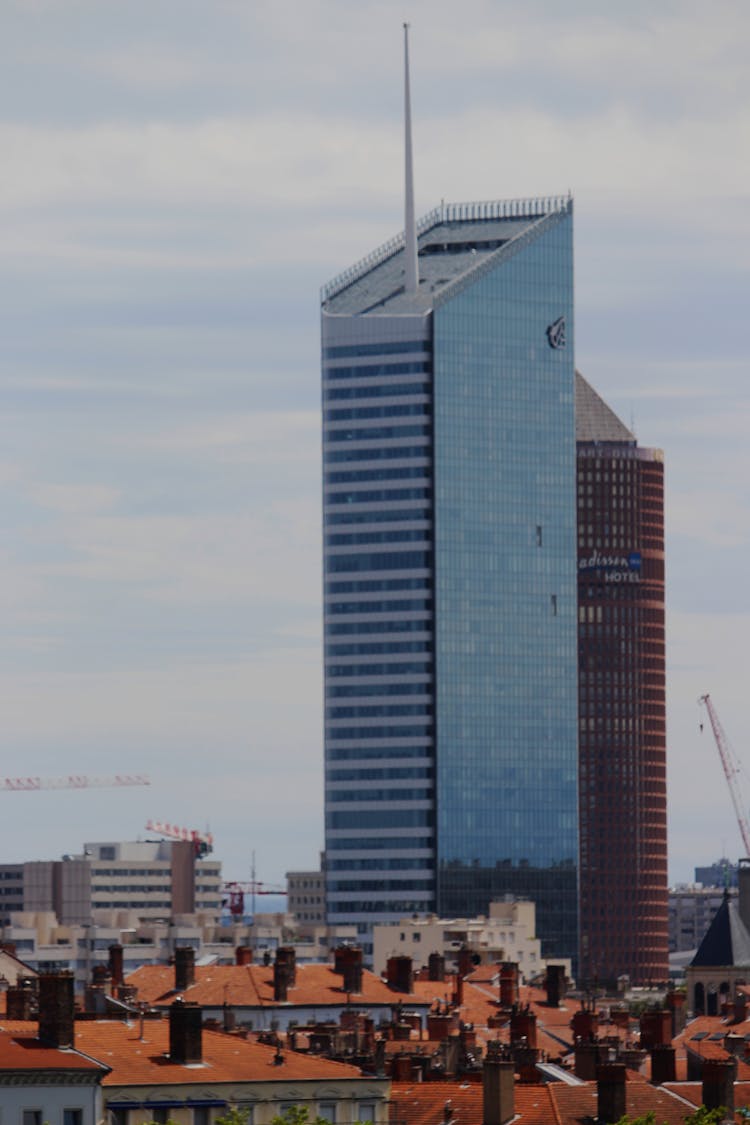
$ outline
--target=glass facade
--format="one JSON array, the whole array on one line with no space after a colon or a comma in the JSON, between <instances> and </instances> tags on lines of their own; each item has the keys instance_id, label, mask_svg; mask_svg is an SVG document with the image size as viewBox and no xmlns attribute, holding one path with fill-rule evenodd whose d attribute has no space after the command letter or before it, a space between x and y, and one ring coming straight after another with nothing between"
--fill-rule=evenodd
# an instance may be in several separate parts
<instances>
[{"instance_id":1,"label":"glass facade","mask_svg":"<svg viewBox=\"0 0 750 1125\"><path fill-rule=\"evenodd\" d=\"M365 947L372 923L435 910L454 915L487 913L489 900L508 893L536 900L538 928L548 954L576 956L577 846L576 548L572 230L571 201L521 201L518 205L462 205L422 226L419 296L405 298L398 254L372 260L324 296L322 324L323 370L324 544L327 910L330 922L357 922Z\"/></svg>"}]
</instances>

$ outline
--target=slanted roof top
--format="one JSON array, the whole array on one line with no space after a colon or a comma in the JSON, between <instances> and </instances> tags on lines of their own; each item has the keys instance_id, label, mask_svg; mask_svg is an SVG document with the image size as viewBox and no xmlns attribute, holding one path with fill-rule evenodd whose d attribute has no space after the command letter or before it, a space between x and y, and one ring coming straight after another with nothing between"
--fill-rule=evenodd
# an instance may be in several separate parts
<instances>
[{"instance_id":1,"label":"slanted roof top","mask_svg":"<svg viewBox=\"0 0 750 1125\"><path fill-rule=\"evenodd\" d=\"M109 1070L102 1083L106 1087L170 1085L192 1083L204 1085L220 1082L267 1082L360 1080L361 1068L349 1064L285 1050L281 1062L277 1057L276 1048L222 1032L202 1029L202 1064L186 1064L174 1062L169 1057L169 1019L144 1020L142 1034L138 1022L96 1020L76 1021L75 1029L77 1050L66 1052L40 1047L25 1052L22 1046L16 1048L17 1053L40 1058L46 1054L76 1060L80 1069ZM36 1043L36 1023L9 1024L10 1035L1 1037L23 1044Z\"/></svg>"},{"instance_id":2,"label":"slanted roof top","mask_svg":"<svg viewBox=\"0 0 750 1125\"><path fill-rule=\"evenodd\" d=\"M541 223L549 216L566 212L571 206L569 199L554 197L548 198L441 205L418 222L418 252L419 286L417 294L407 294L404 289L405 267L404 237L401 233L324 286L321 297L326 313L344 315L412 314L429 311L441 293L456 282L473 274L493 256L500 254L503 248Z\"/></svg>"},{"instance_id":3,"label":"slanted roof top","mask_svg":"<svg viewBox=\"0 0 750 1125\"><path fill-rule=\"evenodd\" d=\"M725 892L722 902L690 965L698 967L728 967L735 966L750 967L750 935L740 916L738 903Z\"/></svg>"},{"instance_id":4,"label":"slanted roof top","mask_svg":"<svg viewBox=\"0 0 750 1125\"><path fill-rule=\"evenodd\" d=\"M99 1063L77 1049L59 1048L47 1045L38 1039L38 1022L20 1024L4 1025L0 1029L0 1071L77 1071L88 1072L94 1075L98 1072L106 1072L107 1064Z\"/></svg>"},{"instance_id":5,"label":"slanted roof top","mask_svg":"<svg viewBox=\"0 0 750 1125\"><path fill-rule=\"evenodd\" d=\"M175 990L175 968L162 965L143 965L127 976L127 983L138 987L138 999L157 1007L169 1007L178 995L209 1008L221 1007L225 1003L232 1007L272 1009L278 1003L274 1000L273 965L252 964L248 965L227 965L195 966L195 983L179 993ZM339 1007L348 1004L342 976L331 965L311 963L296 966L296 982L288 987L286 1008L296 1006L320 1008ZM395 1006L400 1002L406 1007L414 1006L429 1007L436 997L446 1002L450 997L453 982L414 981L414 993L400 993L370 971L362 970L362 991L352 995L355 1003L370 1006Z\"/></svg>"},{"instance_id":6,"label":"slanted roof top","mask_svg":"<svg viewBox=\"0 0 750 1125\"><path fill-rule=\"evenodd\" d=\"M618 417L580 373L576 370L575 389L576 440L580 442L613 442L634 444L636 440L634 435L621 421Z\"/></svg>"}]
</instances>

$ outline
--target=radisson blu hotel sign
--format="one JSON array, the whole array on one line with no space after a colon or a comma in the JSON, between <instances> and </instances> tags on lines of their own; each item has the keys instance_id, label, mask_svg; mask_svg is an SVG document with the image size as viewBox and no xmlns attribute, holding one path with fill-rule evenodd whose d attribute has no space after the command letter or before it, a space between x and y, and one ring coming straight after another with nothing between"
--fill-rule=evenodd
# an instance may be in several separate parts
<instances>
[{"instance_id":1,"label":"radisson blu hotel sign","mask_svg":"<svg viewBox=\"0 0 750 1125\"><path fill-rule=\"evenodd\" d=\"M590 555L579 559L579 571L604 571L605 582L612 583L639 583L642 563L642 556L640 551L631 551L625 555L605 555L595 551Z\"/></svg>"}]
</instances>

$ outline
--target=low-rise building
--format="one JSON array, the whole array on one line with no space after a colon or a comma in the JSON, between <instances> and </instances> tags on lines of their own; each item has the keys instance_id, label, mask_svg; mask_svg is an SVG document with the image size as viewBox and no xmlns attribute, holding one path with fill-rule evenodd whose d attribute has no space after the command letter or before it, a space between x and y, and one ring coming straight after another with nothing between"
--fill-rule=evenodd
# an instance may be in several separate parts
<instances>
[{"instance_id":1,"label":"low-rise building","mask_svg":"<svg viewBox=\"0 0 750 1125\"><path fill-rule=\"evenodd\" d=\"M476 958L475 963L510 961L518 964L523 981L545 972L546 963L541 954L541 944L536 935L534 902L522 900L491 902L488 917L445 919L432 915L406 917L398 923L376 924L373 928L373 968L378 973L385 971L388 958L400 954L409 954L417 969L427 967L431 953L438 953L444 958L446 971L456 972L458 965L459 951L467 948ZM570 962L555 961L565 964L568 977L571 971Z\"/></svg>"},{"instance_id":2,"label":"low-rise building","mask_svg":"<svg viewBox=\"0 0 750 1125\"><path fill-rule=\"evenodd\" d=\"M125 842L92 842L84 844L82 854L65 856L60 860L8 864L0 866L0 924L8 925L14 912L53 912L61 925L86 924L96 910L120 910L133 912L141 919L169 919L173 914L210 913L218 921L222 906L221 863L213 858L198 856L193 841L175 841L162 839Z\"/></svg>"}]
</instances>

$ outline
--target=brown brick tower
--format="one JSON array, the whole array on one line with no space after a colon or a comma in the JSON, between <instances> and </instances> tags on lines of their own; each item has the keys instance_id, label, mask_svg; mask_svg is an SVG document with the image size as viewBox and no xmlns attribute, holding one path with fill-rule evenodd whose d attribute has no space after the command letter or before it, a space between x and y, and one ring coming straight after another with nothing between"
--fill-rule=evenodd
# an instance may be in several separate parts
<instances>
[{"instance_id":1,"label":"brown brick tower","mask_svg":"<svg viewBox=\"0 0 750 1125\"><path fill-rule=\"evenodd\" d=\"M578 519L580 867L580 982L611 982L624 973L636 984L666 980L668 968L664 582L664 514L662 451L639 447L633 435L580 375L576 375L576 404Z\"/></svg>"}]
</instances>

